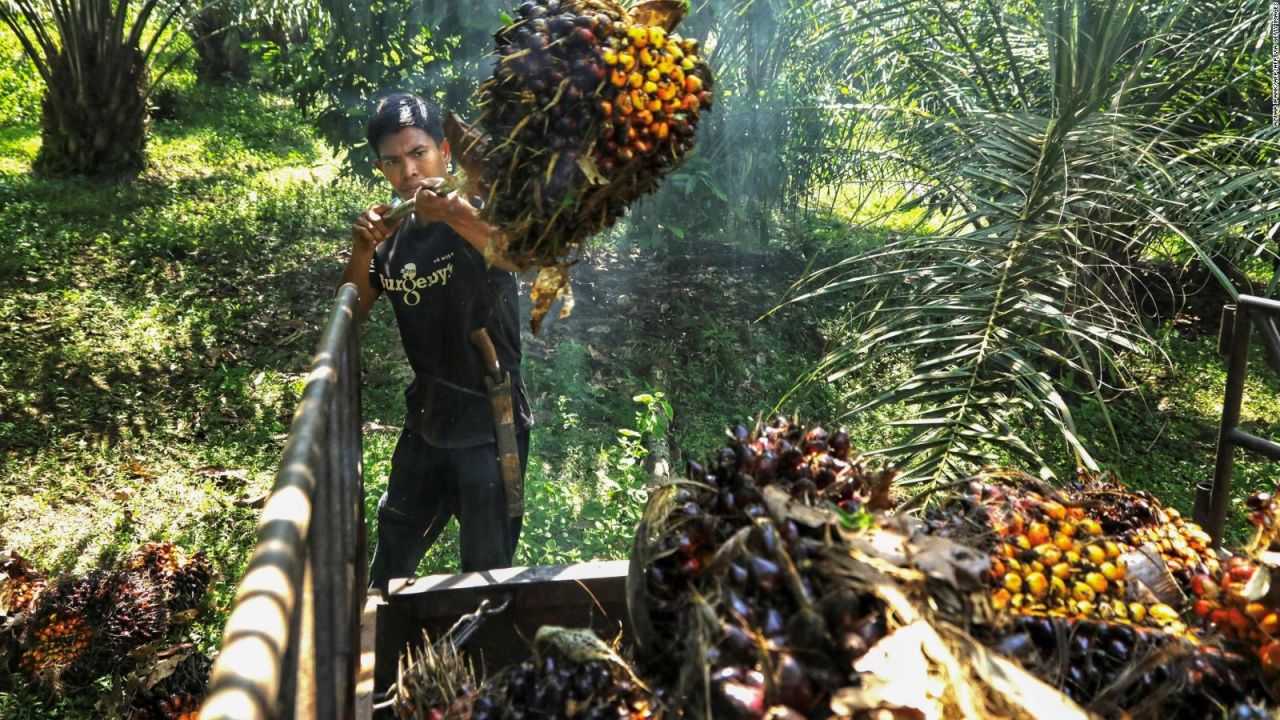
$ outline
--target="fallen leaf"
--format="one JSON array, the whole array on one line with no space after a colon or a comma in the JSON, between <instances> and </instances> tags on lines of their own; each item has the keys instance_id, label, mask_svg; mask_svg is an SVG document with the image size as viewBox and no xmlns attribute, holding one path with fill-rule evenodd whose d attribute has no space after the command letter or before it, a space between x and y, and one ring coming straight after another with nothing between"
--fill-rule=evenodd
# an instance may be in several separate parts
<instances>
[{"instance_id":1,"label":"fallen leaf","mask_svg":"<svg viewBox=\"0 0 1280 720\"><path fill-rule=\"evenodd\" d=\"M249 479L249 472L245 469L238 468L234 469L220 466L204 466L193 471L196 476L207 478L216 482L221 482L234 481L237 483L243 483Z\"/></svg>"}]
</instances>

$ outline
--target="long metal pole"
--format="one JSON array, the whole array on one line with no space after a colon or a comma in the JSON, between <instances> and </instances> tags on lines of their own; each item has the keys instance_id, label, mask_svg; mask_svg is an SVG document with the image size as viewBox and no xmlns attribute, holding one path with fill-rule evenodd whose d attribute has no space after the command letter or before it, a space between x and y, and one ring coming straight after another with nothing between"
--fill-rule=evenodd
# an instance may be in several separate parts
<instances>
[{"instance_id":1,"label":"long metal pole","mask_svg":"<svg viewBox=\"0 0 1280 720\"><path fill-rule=\"evenodd\" d=\"M1235 449L1232 434L1239 424L1246 376L1250 331L1250 317L1252 313L1248 304L1242 302L1236 310L1231 339L1231 352L1229 357L1225 392L1210 506L1209 521L1207 529L1216 546L1221 544L1230 498Z\"/></svg>"},{"instance_id":2,"label":"long metal pole","mask_svg":"<svg viewBox=\"0 0 1280 720\"><path fill-rule=\"evenodd\" d=\"M211 675L208 698L201 711L200 720L269 720L279 717L281 701L291 705L293 698L281 698L282 678L290 669L285 657L296 650L299 638L295 634L317 483L323 479L317 476L317 444L323 439L331 397L338 385L337 361L350 337L348 328L355 321L356 291L352 284L341 287L310 368L302 398L295 412L274 487L265 505L259 522L257 543L224 630L222 646ZM287 707L283 717L292 716Z\"/></svg>"}]
</instances>

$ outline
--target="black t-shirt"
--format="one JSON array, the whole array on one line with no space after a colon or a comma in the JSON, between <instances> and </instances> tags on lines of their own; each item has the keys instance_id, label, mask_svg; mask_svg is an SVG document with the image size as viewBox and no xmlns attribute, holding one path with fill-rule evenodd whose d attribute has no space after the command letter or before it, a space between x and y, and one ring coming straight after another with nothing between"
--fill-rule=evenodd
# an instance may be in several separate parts
<instances>
[{"instance_id":1,"label":"black t-shirt","mask_svg":"<svg viewBox=\"0 0 1280 720\"><path fill-rule=\"evenodd\" d=\"M406 427L420 434L429 444L439 447L467 447L495 441L493 420L486 392L482 357L470 340L471 331L485 326L496 348L501 370L511 373L516 427L525 430L533 421L520 371L521 351L518 304L518 284L514 274L485 266L484 256L446 224L437 222L419 228L407 219L392 237L378 246L370 267L372 286L391 300L404 349L415 377L405 394L407 406Z\"/></svg>"}]
</instances>

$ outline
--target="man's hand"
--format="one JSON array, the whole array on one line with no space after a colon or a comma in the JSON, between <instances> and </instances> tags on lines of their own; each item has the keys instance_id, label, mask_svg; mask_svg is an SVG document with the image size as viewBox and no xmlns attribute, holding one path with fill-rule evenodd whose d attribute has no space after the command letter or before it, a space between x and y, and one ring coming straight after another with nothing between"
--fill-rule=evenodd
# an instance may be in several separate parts
<instances>
[{"instance_id":1,"label":"man's hand","mask_svg":"<svg viewBox=\"0 0 1280 720\"><path fill-rule=\"evenodd\" d=\"M477 215L477 211L465 197L458 193L440 194L434 189L444 182L444 178L426 178L420 181L421 185L414 198L415 206L415 221L417 225L424 226L433 222L442 222L456 229Z\"/></svg>"},{"instance_id":2,"label":"man's hand","mask_svg":"<svg viewBox=\"0 0 1280 720\"><path fill-rule=\"evenodd\" d=\"M391 236L399 224L399 220L388 224L382 217L390 209L388 205L383 204L369 208L357 218L352 227L352 249L340 283L353 283L357 288L359 308L359 316L362 320L368 313L377 295L377 290L370 281L370 266L377 246Z\"/></svg>"},{"instance_id":3,"label":"man's hand","mask_svg":"<svg viewBox=\"0 0 1280 720\"><path fill-rule=\"evenodd\" d=\"M383 220L383 215L390 210L390 206L383 204L369 208L359 216L352 226L353 251L365 253L371 253L380 243L389 238L398 226L400 221L396 221L389 224Z\"/></svg>"},{"instance_id":4,"label":"man's hand","mask_svg":"<svg viewBox=\"0 0 1280 720\"><path fill-rule=\"evenodd\" d=\"M420 181L421 185L415 196L415 223L420 226L435 222L444 222L476 249L495 267L508 272L520 272L518 268L504 257L508 239L479 217L479 212L465 197L457 192L441 195L434 190L444 180L440 178L428 178Z\"/></svg>"}]
</instances>

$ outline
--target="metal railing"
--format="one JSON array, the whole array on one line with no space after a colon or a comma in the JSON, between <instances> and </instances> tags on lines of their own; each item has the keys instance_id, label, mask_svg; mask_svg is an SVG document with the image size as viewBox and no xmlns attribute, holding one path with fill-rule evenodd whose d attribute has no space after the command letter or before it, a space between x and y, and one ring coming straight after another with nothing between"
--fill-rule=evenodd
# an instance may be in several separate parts
<instances>
[{"instance_id":1,"label":"metal railing","mask_svg":"<svg viewBox=\"0 0 1280 720\"><path fill-rule=\"evenodd\" d=\"M1203 525L1216 544L1221 542L1230 500L1235 453L1237 446L1275 460L1280 460L1280 443L1252 434L1240 428L1240 421L1252 326L1258 326L1269 357L1277 341L1274 320L1280 316L1280 301L1240 294L1235 305L1225 306L1219 339L1219 352L1228 354L1227 377L1212 488L1208 489L1207 503L1201 500L1205 493L1203 488L1198 488L1196 520Z\"/></svg>"},{"instance_id":2,"label":"metal railing","mask_svg":"<svg viewBox=\"0 0 1280 720\"><path fill-rule=\"evenodd\" d=\"M201 720L335 719L353 717L356 676L360 666L360 621L367 581L363 498L358 306L355 285L341 286L312 363L285 445L275 485L264 506L258 527L257 543L238 589L210 681L208 698L200 715Z\"/></svg>"}]
</instances>

